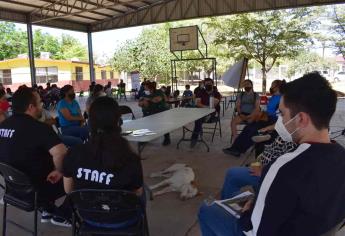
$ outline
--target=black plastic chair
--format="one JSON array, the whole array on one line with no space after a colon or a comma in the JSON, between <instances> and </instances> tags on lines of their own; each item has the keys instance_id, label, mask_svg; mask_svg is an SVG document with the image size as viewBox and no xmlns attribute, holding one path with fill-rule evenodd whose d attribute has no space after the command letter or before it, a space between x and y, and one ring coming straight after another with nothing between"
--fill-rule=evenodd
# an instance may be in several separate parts
<instances>
[{"instance_id":1,"label":"black plastic chair","mask_svg":"<svg viewBox=\"0 0 345 236\"><path fill-rule=\"evenodd\" d=\"M143 202L135 193L121 190L107 190L85 189L72 192L67 196L70 202L73 210L72 219L72 231L73 235L86 235L90 234L103 235L140 235L149 236L145 206ZM131 222L131 224L118 228L97 227L95 224L122 224L125 222Z\"/></svg>"},{"instance_id":2,"label":"black plastic chair","mask_svg":"<svg viewBox=\"0 0 345 236\"><path fill-rule=\"evenodd\" d=\"M38 194L28 177L20 171L4 163L0 163L0 172L4 179L5 183L5 192L3 198L4 203L3 210L3 228L2 235L5 236L6 234L6 223L8 222L26 231L31 233L36 236L37 234L37 218L38 206L37 202L38 198ZM7 220L7 206L8 204L27 212L34 212L34 231L27 229L11 220Z\"/></svg>"},{"instance_id":3,"label":"black plastic chair","mask_svg":"<svg viewBox=\"0 0 345 236\"><path fill-rule=\"evenodd\" d=\"M119 106L119 108L121 116L123 115L130 114L132 115L132 120L136 119L135 118L135 116L131 108L127 106L123 105Z\"/></svg>"},{"instance_id":4,"label":"black plastic chair","mask_svg":"<svg viewBox=\"0 0 345 236\"><path fill-rule=\"evenodd\" d=\"M214 141L214 137L216 133L217 129L219 132L219 136L222 137L221 123L220 120L220 115L217 111L217 114L215 116L214 115L210 121L205 121L203 124L203 130L211 130L211 132L205 131L202 132L202 134L208 133L212 134L212 140L211 138L212 143ZM209 125L214 124L214 126L212 127Z\"/></svg>"}]
</instances>

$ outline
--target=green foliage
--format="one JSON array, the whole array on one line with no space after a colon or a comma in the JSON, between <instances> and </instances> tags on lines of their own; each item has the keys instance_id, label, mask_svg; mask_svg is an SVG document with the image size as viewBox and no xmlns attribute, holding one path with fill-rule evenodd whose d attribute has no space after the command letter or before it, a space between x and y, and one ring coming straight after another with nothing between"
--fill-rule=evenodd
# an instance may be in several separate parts
<instances>
[{"instance_id":1,"label":"green foliage","mask_svg":"<svg viewBox=\"0 0 345 236\"><path fill-rule=\"evenodd\" d=\"M287 73L289 78L293 77L295 74L300 75L302 75L309 72L316 71L331 69L336 69L337 67L335 60L326 59L320 56L316 53L309 52L307 51L303 51L303 52L299 54L299 56L288 62L288 69Z\"/></svg>"},{"instance_id":2,"label":"green foliage","mask_svg":"<svg viewBox=\"0 0 345 236\"><path fill-rule=\"evenodd\" d=\"M334 25L333 29L336 33L336 35L333 40L334 40L334 44L333 45L335 49L337 54L341 54L345 60L345 7L342 5L338 5L333 7L332 22L333 20Z\"/></svg>"},{"instance_id":3,"label":"green foliage","mask_svg":"<svg viewBox=\"0 0 345 236\"><path fill-rule=\"evenodd\" d=\"M311 26L306 19L310 12L304 9L296 10L284 10L264 12L244 14L223 18L212 18L209 22L210 27L217 33L213 43L226 47L225 56L234 58L237 60L244 57L257 61L261 66L263 77L263 91L266 91L266 73L270 71L277 61L281 58L291 58L296 57L303 48L308 39L307 29Z\"/></svg>"},{"instance_id":4,"label":"green foliage","mask_svg":"<svg viewBox=\"0 0 345 236\"><path fill-rule=\"evenodd\" d=\"M126 42L115 51L112 62L113 68L120 71L125 71L129 72L134 71L140 71L142 77L156 80L167 81L170 76L170 63L171 55L169 51L168 29L170 28L170 24L165 24L155 27L145 28L136 40Z\"/></svg>"},{"instance_id":5,"label":"green foliage","mask_svg":"<svg viewBox=\"0 0 345 236\"><path fill-rule=\"evenodd\" d=\"M0 22L0 49L1 47L0 54L0 60L3 60L9 58L13 58L15 57L19 54L26 53L28 49L27 48L27 40L26 35L24 32L16 30L15 25L14 23L4 22Z\"/></svg>"},{"instance_id":6,"label":"green foliage","mask_svg":"<svg viewBox=\"0 0 345 236\"><path fill-rule=\"evenodd\" d=\"M39 57L41 52L50 52L51 58L56 59L65 59L78 58L81 60L87 60L87 48L81 44L78 40L69 35L62 35L61 39L47 33L43 33L40 29L33 32L33 37L34 53L35 57ZM16 28L14 23L0 22L0 49L0 60L15 58L20 54L28 52L28 48L27 35L25 31L20 30Z\"/></svg>"}]
</instances>

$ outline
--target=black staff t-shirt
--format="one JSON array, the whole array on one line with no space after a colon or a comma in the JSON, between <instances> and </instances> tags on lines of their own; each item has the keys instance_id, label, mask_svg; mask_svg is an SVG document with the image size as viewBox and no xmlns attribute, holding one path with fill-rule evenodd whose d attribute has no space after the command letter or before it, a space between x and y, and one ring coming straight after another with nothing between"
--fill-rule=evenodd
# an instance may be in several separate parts
<instances>
[{"instance_id":1,"label":"black staff t-shirt","mask_svg":"<svg viewBox=\"0 0 345 236\"><path fill-rule=\"evenodd\" d=\"M74 189L117 189L133 191L143 186L142 166L139 158L135 157L130 159L125 166L120 169L111 168L103 165L101 161L94 156L91 144L87 143L88 144L77 145L70 149L64 160L63 167L64 176L73 178L74 182ZM107 153L103 154L107 156Z\"/></svg>"},{"instance_id":2,"label":"black staff t-shirt","mask_svg":"<svg viewBox=\"0 0 345 236\"><path fill-rule=\"evenodd\" d=\"M38 186L44 183L49 173L55 169L52 157L49 152L50 149L62 142L51 127L43 123L36 120L31 116L24 114L17 114L7 119L0 124L0 161L4 162L25 173L32 181L32 182Z\"/></svg>"}]
</instances>

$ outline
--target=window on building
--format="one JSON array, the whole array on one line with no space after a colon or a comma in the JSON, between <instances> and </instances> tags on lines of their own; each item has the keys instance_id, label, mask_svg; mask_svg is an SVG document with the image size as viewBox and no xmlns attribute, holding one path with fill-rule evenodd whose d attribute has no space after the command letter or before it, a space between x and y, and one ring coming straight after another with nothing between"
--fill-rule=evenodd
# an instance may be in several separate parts
<instances>
[{"instance_id":1,"label":"window on building","mask_svg":"<svg viewBox=\"0 0 345 236\"><path fill-rule=\"evenodd\" d=\"M112 71L110 71L110 79L114 79L114 72Z\"/></svg>"},{"instance_id":2,"label":"window on building","mask_svg":"<svg viewBox=\"0 0 345 236\"><path fill-rule=\"evenodd\" d=\"M3 69L5 70L0 70L0 82L4 84L5 85L12 85L12 79L11 70L9 69Z\"/></svg>"},{"instance_id":3,"label":"window on building","mask_svg":"<svg viewBox=\"0 0 345 236\"><path fill-rule=\"evenodd\" d=\"M105 70L101 70L101 79L104 80L106 79L106 71Z\"/></svg>"},{"instance_id":4,"label":"window on building","mask_svg":"<svg viewBox=\"0 0 345 236\"><path fill-rule=\"evenodd\" d=\"M56 67L36 67L36 82L39 83L45 83L49 82L54 83L58 82L58 68Z\"/></svg>"},{"instance_id":5,"label":"window on building","mask_svg":"<svg viewBox=\"0 0 345 236\"><path fill-rule=\"evenodd\" d=\"M82 81L83 79L83 68L81 67L76 67L76 80L78 81Z\"/></svg>"}]
</instances>

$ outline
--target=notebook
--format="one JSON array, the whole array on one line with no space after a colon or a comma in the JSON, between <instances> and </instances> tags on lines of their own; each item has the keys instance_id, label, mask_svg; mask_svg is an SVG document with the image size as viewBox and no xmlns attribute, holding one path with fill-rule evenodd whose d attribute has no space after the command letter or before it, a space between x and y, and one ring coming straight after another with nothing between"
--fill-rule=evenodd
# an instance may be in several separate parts
<instances>
[{"instance_id":1,"label":"notebook","mask_svg":"<svg viewBox=\"0 0 345 236\"><path fill-rule=\"evenodd\" d=\"M223 208L228 212L234 216L239 219L240 218L242 214L242 210L247 201L255 199L254 198L254 194L248 191L246 191L232 198L223 200L219 200L215 201L215 203Z\"/></svg>"}]
</instances>

